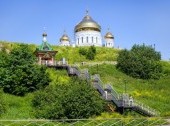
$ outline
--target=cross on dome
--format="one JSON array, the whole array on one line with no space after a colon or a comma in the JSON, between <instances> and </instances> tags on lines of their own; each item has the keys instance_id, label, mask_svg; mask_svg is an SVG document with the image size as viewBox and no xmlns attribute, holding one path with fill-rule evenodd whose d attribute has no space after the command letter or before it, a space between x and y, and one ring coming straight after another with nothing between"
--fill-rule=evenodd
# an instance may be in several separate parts
<instances>
[{"instance_id":1,"label":"cross on dome","mask_svg":"<svg viewBox=\"0 0 170 126\"><path fill-rule=\"evenodd\" d=\"M87 16L89 14L89 10L87 8L86 13Z\"/></svg>"}]
</instances>

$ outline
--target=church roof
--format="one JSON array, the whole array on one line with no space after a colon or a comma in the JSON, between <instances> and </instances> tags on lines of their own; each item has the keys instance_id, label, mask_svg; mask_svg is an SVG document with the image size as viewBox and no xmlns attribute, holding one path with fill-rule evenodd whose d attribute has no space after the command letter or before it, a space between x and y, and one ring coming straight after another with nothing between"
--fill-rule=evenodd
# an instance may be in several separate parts
<instances>
[{"instance_id":1,"label":"church roof","mask_svg":"<svg viewBox=\"0 0 170 126\"><path fill-rule=\"evenodd\" d=\"M42 42L42 43L37 49L37 50L42 51L52 51L53 50L51 46L48 42Z\"/></svg>"},{"instance_id":2,"label":"church roof","mask_svg":"<svg viewBox=\"0 0 170 126\"><path fill-rule=\"evenodd\" d=\"M47 33L45 32L41 35L43 36L43 40L41 45L37 48L37 51L52 51L53 50L51 46L48 42L46 36L47 38Z\"/></svg>"},{"instance_id":3,"label":"church roof","mask_svg":"<svg viewBox=\"0 0 170 126\"><path fill-rule=\"evenodd\" d=\"M67 34L62 34L64 35L60 38L60 42L63 41L69 41L70 40Z\"/></svg>"},{"instance_id":4,"label":"church roof","mask_svg":"<svg viewBox=\"0 0 170 126\"><path fill-rule=\"evenodd\" d=\"M75 32L86 30L91 30L100 31L101 30L101 26L95 21L93 20L91 16L90 17L87 11L86 15L78 25L76 25L74 31L75 29Z\"/></svg>"},{"instance_id":5,"label":"church roof","mask_svg":"<svg viewBox=\"0 0 170 126\"><path fill-rule=\"evenodd\" d=\"M105 38L109 38L114 39L114 37L111 32L107 32L105 36Z\"/></svg>"}]
</instances>

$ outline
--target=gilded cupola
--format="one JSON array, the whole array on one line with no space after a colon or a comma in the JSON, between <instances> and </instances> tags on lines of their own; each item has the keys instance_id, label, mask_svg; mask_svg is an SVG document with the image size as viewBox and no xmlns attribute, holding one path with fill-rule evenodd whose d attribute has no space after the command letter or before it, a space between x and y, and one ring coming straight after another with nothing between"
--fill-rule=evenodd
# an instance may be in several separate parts
<instances>
[{"instance_id":1,"label":"gilded cupola","mask_svg":"<svg viewBox=\"0 0 170 126\"><path fill-rule=\"evenodd\" d=\"M97 22L92 19L92 18L88 13L88 12L87 10L85 17L83 18L81 22L76 25L74 30L75 32L84 31L90 30L95 31L99 31L100 32L101 31L101 27Z\"/></svg>"},{"instance_id":2,"label":"gilded cupola","mask_svg":"<svg viewBox=\"0 0 170 126\"><path fill-rule=\"evenodd\" d=\"M60 38L60 42L65 41L70 41L70 40L67 34L64 33L62 37Z\"/></svg>"},{"instance_id":3,"label":"gilded cupola","mask_svg":"<svg viewBox=\"0 0 170 126\"><path fill-rule=\"evenodd\" d=\"M105 39L107 38L114 39L114 37L111 32L107 32L105 36L104 35Z\"/></svg>"}]
</instances>

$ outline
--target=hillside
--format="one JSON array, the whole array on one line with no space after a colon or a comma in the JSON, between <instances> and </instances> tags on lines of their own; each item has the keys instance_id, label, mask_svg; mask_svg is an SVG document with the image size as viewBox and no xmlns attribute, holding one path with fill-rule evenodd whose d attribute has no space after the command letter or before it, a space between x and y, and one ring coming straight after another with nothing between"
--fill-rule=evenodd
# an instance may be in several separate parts
<instances>
[{"instance_id":1,"label":"hillside","mask_svg":"<svg viewBox=\"0 0 170 126\"><path fill-rule=\"evenodd\" d=\"M53 46L55 45L52 46L53 50L54 50L58 51L56 56L56 60L58 61L62 59L64 57L68 60L70 64L72 64L76 62L81 62L88 61L88 62L91 60L88 60L84 57L86 56L79 55L79 51L80 47L69 47ZM116 59L118 55L118 52L121 50L108 48L102 47L96 47L96 50L97 54L96 54L94 62L95 61L116 61ZM10 50L18 46L18 44L19 44L21 43L16 43L0 41L0 47L4 47L8 50ZM29 44L29 46L31 46L33 53L35 50L37 46L38 48L38 45L33 44ZM90 47L82 47L81 48L87 49Z\"/></svg>"},{"instance_id":2,"label":"hillside","mask_svg":"<svg viewBox=\"0 0 170 126\"><path fill-rule=\"evenodd\" d=\"M111 84L115 90L119 92L120 93L124 93L125 91L139 101L155 109L161 113L161 116L170 116L170 92L169 93L170 87L170 75L165 76L163 77L159 80L147 80L135 79L124 74L115 68L115 66L106 64L103 64L103 65L88 67L91 74L99 74L101 78L102 81L106 84ZM165 64L168 65L170 68L170 63Z\"/></svg>"},{"instance_id":3,"label":"hillside","mask_svg":"<svg viewBox=\"0 0 170 126\"><path fill-rule=\"evenodd\" d=\"M118 55L119 50L106 48L102 47L96 47L97 53L95 60L91 61L86 59L85 57L80 55L79 53L79 49L78 47L72 48L74 47L65 47L53 46L54 50L57 50L58 52L56 56L56 60L60 60L63 56L64 57L68 60L70 64L84 62L89 62L93 64L86 65L80 66L82 68L88 68L90 73L93 75L94 74L99 74L101 78L102 81L106 84L111 84L116 91L120 93L126 92L133 96L134 98L143 103L155 109L161 113L161 116L170 116L170 100L169 102L170 96L170 92L169 94L170 86L170 63L168 62L162 62L164 70L165 75L159 80L147 80L135 79L124 74L118 70L116 69L115 65L111 64L100 64L95 65L94 62L99 63L103 61L116 61L116 59ZM13 96L8 94L3 94L5 101L8 105L8 111L0 118L7 119L15 119L34 118L32 115L32 111L31 104L32 94L29 94L24 97ZM48 69L47 72L49 72L52 82L49 84L52 85L58 83L67 84L70 78L70 77L67 76L67 72L64 70L60 70ZM10 51L13 48L18 46L18 43L14 43L0 42L0 47L6 47L4 48ZM36 45L31 44L32 51L36 50ZM85 47L83 48L87 48L89 47Z\"/></svg>"}]
</instances>

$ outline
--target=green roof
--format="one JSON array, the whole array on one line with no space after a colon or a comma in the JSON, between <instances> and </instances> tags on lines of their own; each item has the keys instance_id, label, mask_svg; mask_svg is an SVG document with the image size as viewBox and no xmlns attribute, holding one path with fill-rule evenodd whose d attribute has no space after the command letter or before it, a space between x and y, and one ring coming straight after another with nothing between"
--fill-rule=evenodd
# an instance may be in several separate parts
<instances>
[{"instance_id":1,"label":"green roof","mask_svg":"<svg viewBox=\"0 0 170 126\"><path fill-rule=\"evenodd\" d=\"M37 49L41 51L52 51L53 50L51 46L47 41L45 42L43 41L42 43Z\"/></svg>"}]
</instances>

